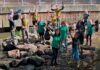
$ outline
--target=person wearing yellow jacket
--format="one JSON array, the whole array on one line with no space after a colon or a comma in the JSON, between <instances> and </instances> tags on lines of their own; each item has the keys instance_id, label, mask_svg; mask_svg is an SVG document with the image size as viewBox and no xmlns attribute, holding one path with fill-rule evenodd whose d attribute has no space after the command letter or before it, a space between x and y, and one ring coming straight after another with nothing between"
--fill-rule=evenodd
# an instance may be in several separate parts
<instances>
[{"instance_id":1,"label":"person wearing yellow jacket","mask_svg":"<svg viewBox=\"0 0 100 70\"><path fill-rule=\"evenodd\" d=\"M29 30L28 32L29 28L29 20L27 19L27 15L25 13L24 16L23 14L21 18L22 24L22 34L23 42L27 42L28 44L29 40L29 35L28 34ZM26 35L26 39L25 37Z\"/></svg>"},{"instance_id":2,"label":"person wearing yellow jacket","mask_svg":"<svg viewBox=\"0 0 100 70\"><path fill-rule=\"evenodd\" d=\"M58 5L56 5L56 9L52 9L51 7L51 10L55 12L56 19L57 18L61 17L60 16L61 11L64 9L64 6L60 7L62 8L58 8Z\"/></svg>"},{"instance_id":3,"label":"person wearing yellow jacket","mask_svg":"<svg viewBox=\"0 0 100 70\"><path fill-rule=\"evenodd\" d=\"M64 8L64 6L63 6L60 8L59 9L57 4L55 9L50 8L52 9L51 10L55 12L54 19L55 17L58 24L59 20L59 19L61 12Z\"/></svg>"},{"instance_id":4,"label":"person wearing yellow jacket","mask_svg":"<svg viewBox=\"0 0 100 70\"><path fill-rule=\"evenodd\" d=\"M51 21L54 26L56 22L56 16L54 15L51 16Z\"/></svg>"},{"instance_id":5,"label":"person wearing yellow jacket","mask_svg":"<svg viewBox=\"0 0 100 70\"><path fill-rule=\"evenodd\" d=\"M32 21L32 22L34 26L37 22L37 20L38 12L36 10L36 8L34 14L33 12Z\"/></svg>"},{"instance_id":6,"label":"person wearing yellow jacket","mask_svg":"<svg viewBox=\"0 0 100 70\"><path fill-rule=\"evenodd\" d=\"M35 11L32 15L32 19L33 27L33 31L36 35L37 31L37 27L38 17L38 13L35 8Z\"/></svg>"}]
</instances>

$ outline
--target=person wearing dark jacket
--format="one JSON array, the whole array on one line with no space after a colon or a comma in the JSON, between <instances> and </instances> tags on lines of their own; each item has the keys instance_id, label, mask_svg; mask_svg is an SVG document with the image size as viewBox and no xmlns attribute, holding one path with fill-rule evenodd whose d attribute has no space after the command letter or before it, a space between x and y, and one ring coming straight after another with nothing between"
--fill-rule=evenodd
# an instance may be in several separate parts
<instances>
[{"instance_id":1,"label":"person wearing dark jacket","mask_svg":"<svg viewBox=\"0 0 100 70\"><path fill-rule=\"evenodd\" d=\"M95 31L98 32L99 30L99 21L97 19L95 22Z\"/></svg>"},{"instance_id":2,"label":"person wearing dark jacket","mask_svg":"<svg viewBox=\"0 0 100 70\"><path fill-rule=\"evenodd\" d=\"M51 29L47 28L44 35L45 40L50 40L50 32L49 34L50 30Z\"/></svg>"},{"instance_id":3,"label":"person wearing dark jacket","mask_svg":"<svg viewBox=\"0 0 100 70\"><path fill-rule=\"evenodd\" d=\"M84 38L85 26L83 22L83 21L80 20L77 24L76 26L76 30L78 30L79 40L81 45L85 44L84 43Z\"/></svg>"}]
</instances>

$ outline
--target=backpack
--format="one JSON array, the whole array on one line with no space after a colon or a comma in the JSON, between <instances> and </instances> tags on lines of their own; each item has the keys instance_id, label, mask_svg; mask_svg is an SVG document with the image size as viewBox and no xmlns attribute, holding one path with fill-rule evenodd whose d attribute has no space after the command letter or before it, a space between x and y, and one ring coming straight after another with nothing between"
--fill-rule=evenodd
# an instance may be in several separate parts
<instances>
[{"instance_id":1,"label":"backpack","mask_svg":"<svg viewBox=\"0 0 100 70\"><path fill-rule=\"evenodd\" d=\"M14 14L13 19L14 20L18 20L19 19L19 15L18 14Z\"/></svg>"},{"instance_id":2,"label":"backpack","mask_svg":"<svg viewBox=\"0 0 100 70\"><path fill-rule=\"evenodd\" d=\"M50 40L50 36L49 31L46 31L44 36L45 40Z\"/></svg>"}]
</instances>

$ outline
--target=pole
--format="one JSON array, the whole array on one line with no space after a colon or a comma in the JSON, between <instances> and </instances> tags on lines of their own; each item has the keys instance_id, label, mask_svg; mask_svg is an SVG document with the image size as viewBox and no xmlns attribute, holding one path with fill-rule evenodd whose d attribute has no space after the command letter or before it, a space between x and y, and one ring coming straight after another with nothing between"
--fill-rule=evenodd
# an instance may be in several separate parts
<instances>
[{"instance_id":1,"label":"pole","mask_svg":"<svg viewBox=\"0 0 100 70\"><path fill-rule=\"evenodd\" d=\"M3 0L3 6L5 6L5 0Z\"/></svg>"},{"instance_id":2,"label":"pole","mask_svg":"<svg viewBox=\"0 0 100 70\"><path fill-rule=\"evenodd\" d=\"M93 0L90 0L91 5L93 5Z\"/></svg>"},{"instance_id":3,"label":"pole","mask_svg":"<svg viewBox=\"0 0 100 70\"><path fill-rule=\"evenodd\" d=\"M37 0L39 1L39 12L40 10L41 4L41 0Z\"/></svg>"},{"instance_id":4,"label":"pole","mask_svg":"<svg viewBox=\"0 0 100 70\"><path fill-rule=\"evenodd\" d=\"M77 4L75 2L77 1L73 0L73 5Z\"/></svg>"},{"instance_id":5,"label":"pole","mask_svg":"<svg viewBox=\"0 0 100 70\"><path fill-rule=\"evenodd\" d=\"M23 4L24 0L21 0L22 5L23 7Z\"/></svg>"}]
</instances>

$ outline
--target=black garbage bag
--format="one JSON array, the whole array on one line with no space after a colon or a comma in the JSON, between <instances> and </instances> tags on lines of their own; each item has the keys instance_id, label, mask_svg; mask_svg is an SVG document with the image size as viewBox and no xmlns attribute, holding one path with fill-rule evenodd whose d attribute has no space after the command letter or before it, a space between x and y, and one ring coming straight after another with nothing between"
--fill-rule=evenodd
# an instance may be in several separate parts
<instances>
[{"instance_id":1,"label":"black garbage bag","mask_svg":"<svg viewBox=\"0 0 100 70\"><path fill-rule=\"evenodd\" d=\"M1 69L5 70L9 70L9 68L4 64L0 64L0 70L3 70Z\"/></svg>"},{"instance_id":2,"label":"black garbage bag","mask_svg":"<svg viewBox=\"0 0 100 70\"><path fill-rule=\"evenodd\" d=\"M17 48L15 46L11 41L5 41L2 43L3 51L9 51Z\"/></svg>"},{"instance_id":3,"label":"black garbage bag","mask_svg":"<svg viewBox=\"0 0 100 70\"><path fill-rule=\"evenodd\" d=\"M23 12L21 11L23 10L19 9L15 11L13 18L13 20L18 20L20 15L18 14Z\"/></svg>"},{"instance_id":4,"label":"black garbage bag","mask_svg":"<svg viewBox=\"0 0 100 70\"><path fill-rule=\"evenodd\" d=\"M42 66L45 61L45 59L41 57L37 56L32 56L28 58L28 63L33 65L37 67Z\"/></svg>"},{"instance_id":5,"label":"black garbage bag","mask_svg":"<svg viewBox=\"0 0 100 70\"><path fill-rule=\"evenodd\" d=\"M45 40L50 40L50 36L49 31L50 31L47 27L47 29L44 35Z\"/></svg>"},{"instance_id":6,"label":"black garbage bag","mask_svg":"<svg viewBox=\"0 0 100 70\"><path fill-rule=\"evenodd\" d=\"M14 20L18 20L19 19L19 15L18 14L14 14L13 19Z\"/></svg>"},{"instance_id":7,"label":"black garbage bag","mask_svg":"<svg viewBox=\"0 0 100 70\"><path fill-rule=\"evenodd\" d=\"M52 56L52 49L48 48L44 50L45 55L47 55Z\"/></svg>"},{"instance_id":8,"label":"black garbage bag","mask_svg":"<svg viewBox=\"0 0 100 70\"><path fill-rule=\"evenodd\" d=\"M14 60L9 63L9 66L12 67L16 67L28 65L28 64L27 60L29 59L24 58L26 59L22 59L21 61Z\"/></svg>"},{"instance_id":9,"label":"black garbage bag","mask_svg":"<svg viewBox=\"0 0 100 70\"><path fill-rule=\"evenodd\" d=\"M39 56L44 55L44 52L39 50L34 54L37 54Z\"/></svg>"}]
</instances>

